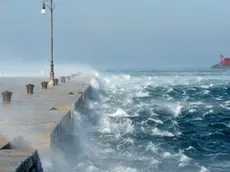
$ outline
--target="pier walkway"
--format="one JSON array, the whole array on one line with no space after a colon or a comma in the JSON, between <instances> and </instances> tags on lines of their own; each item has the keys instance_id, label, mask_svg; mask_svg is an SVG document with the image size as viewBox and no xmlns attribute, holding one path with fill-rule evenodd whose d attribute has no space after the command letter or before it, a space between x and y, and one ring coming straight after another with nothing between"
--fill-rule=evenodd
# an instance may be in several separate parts
<instances>
[{"instance_id":1,"label":"pier walkway","mask_svg":"<svg viewBox=\"0 0 230 172\"><path fill-rule=\"evenodd\" d=\"M66 83L61 83L60 76L58 85L52 88L42 89L41 82L49 80L46 78L24 78L16 77L0 78L0 92L9 91L13 92L10 103L0 103L0 172L21 171L37 171L42 172L42 168L39 161L39 156L43 164L46 160L44 158L50 155L51 139L51 134L56 135L55 137L59 137L58 131L55 131L62 122L65 117L71 118L72 113L71 112L74 107L80 106L90 88L89 83L90 78L85 76L77 75L79 76L71 76L70 80L66 79ZM35 85L33 94L27 94L26 84L31 84ZM64 127L68 127L65 118L65 124L62 124L62 131ZM56 144L54 140L53 144Z\"/></svg>"}]
</instances>

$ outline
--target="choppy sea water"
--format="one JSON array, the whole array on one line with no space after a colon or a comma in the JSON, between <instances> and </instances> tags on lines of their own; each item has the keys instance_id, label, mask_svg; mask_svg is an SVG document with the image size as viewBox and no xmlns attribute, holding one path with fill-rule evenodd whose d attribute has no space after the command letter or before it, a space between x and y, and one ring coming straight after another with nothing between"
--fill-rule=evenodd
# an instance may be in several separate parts
<instances>
[{"instance_id":1,"label":"choppy sea water","mask_svg":"<svg viewBox=\"0 0 230 172\"><path fill-rule=\"evenodd\" d=\"M90 101L87 109L81 114L77 116L77 129L81 142L77 145L81 151L77 162L73 171L80 172L209 172L226 172L230 170L230 71L219 71L207 70L205 71L152 71L130 72L115 72L97 73L91 83L94 91L93 100Z\"/></svg>"}]
</instances>

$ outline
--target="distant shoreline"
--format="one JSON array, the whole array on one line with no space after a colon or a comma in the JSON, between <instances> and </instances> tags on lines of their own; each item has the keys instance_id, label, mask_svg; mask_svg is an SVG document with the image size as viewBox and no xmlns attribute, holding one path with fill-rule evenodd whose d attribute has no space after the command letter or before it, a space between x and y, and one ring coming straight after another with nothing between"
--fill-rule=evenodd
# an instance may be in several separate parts
<instances>
[{"instance_id":1,"label":"distant shoreline","mask_svg":"<svg viewBox=\"0 0 230 172\"><path fill-rule=\"evenodd\" d=\"M229 69L230 67L230 65L218 64L213 65L211 68L214 69Z\"/></svg>"}]
</instances>

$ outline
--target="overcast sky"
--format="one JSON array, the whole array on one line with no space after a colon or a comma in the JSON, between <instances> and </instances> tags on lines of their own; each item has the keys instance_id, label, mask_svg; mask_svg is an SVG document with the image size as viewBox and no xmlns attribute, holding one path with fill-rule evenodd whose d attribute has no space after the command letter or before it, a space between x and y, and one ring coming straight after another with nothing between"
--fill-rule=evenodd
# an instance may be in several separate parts
<instances>
[{"instance_id":1,"label":"overcast sky","mask_svg":"<svg viewBox=\"0 0 230 172\"><path fill-rule=\"evenodd\" d=\"M55 29L54 46L55 64L84 64L96 67L103 67L114 68L118 67L139 68L148 68L171 67L176 66L183 67L207 67L219 61L219 54L222 53L226 56L230 56L230 0L192 0L188 1L182 0L83 0L57 0L54 15ZM29 64L44 65L49 64L50 52L50 11L43 17L40 12L43 0L1 0L0 21L0 59L1 69L9 68L8 65L15 66L19 64L21 66Z\"/></svg>"}]
</instances>

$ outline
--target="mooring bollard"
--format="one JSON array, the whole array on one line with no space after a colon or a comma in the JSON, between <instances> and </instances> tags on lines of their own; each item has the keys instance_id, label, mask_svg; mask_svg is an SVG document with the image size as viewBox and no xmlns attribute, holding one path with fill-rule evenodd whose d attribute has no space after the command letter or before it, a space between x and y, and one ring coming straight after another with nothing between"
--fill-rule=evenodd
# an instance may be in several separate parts
<instances>
[{"instance_id":1,"label":"mooring bollard","mask_svg":"<svg viewBox=\"0 0 230 172\"><path fill-rule=\"evenodd\" d=\"M10 103L11 101L12 92L7 91L3 91L5 92L2 92L3 99L3 103Z\"/></svg>"},{"instance_id":2,"label":"mooring bollard","mask_svg":"<svg viewBox=\"0 0 230 172\"><path fill-rule=\"evenodd\" d=\"M63 76L61 78L61 83L65 83L66 82L66 78L67 77Z\"/></svg>"},{"instance_id":3,"label":"mooring bollard","mask_svg":"<svg viewBox=\"0 0 230 172\"><path fill-rule=\"evenodd\" d=\"M48 83L47 81L43 81L42 83L41 81L42 89L47 89Z\"/></svg>"},{"instance_id":4,"label":"mooring bollard","mask_svg":"<svg viewBox=\"0 0 230 172\"><path fill-rule=\"evenodd\" d=\"M58 84L59 79L55 78L54 81L55 85L59 85Z\"/></svg>"},{"instance_id":5,"label":"mooring bollard","mask_svg":"<svg viewBox=\"0 0 230 172\"><path fill-rule=\"evenodd\" d=\"M72 78L69 76L67 76L67 80L70 80Z\"/></svg>"},{"instance_id":6,"label":"mooring bollard","mask_svg":"<svg viewBox=\"0 0 230 172\"><path fill-rule=\"evenodd\" d=\"M34 89L34 85L33 84L30 84L26 85L27 90L27 94L33 94Z\"/></svg>"}]
</instances>

